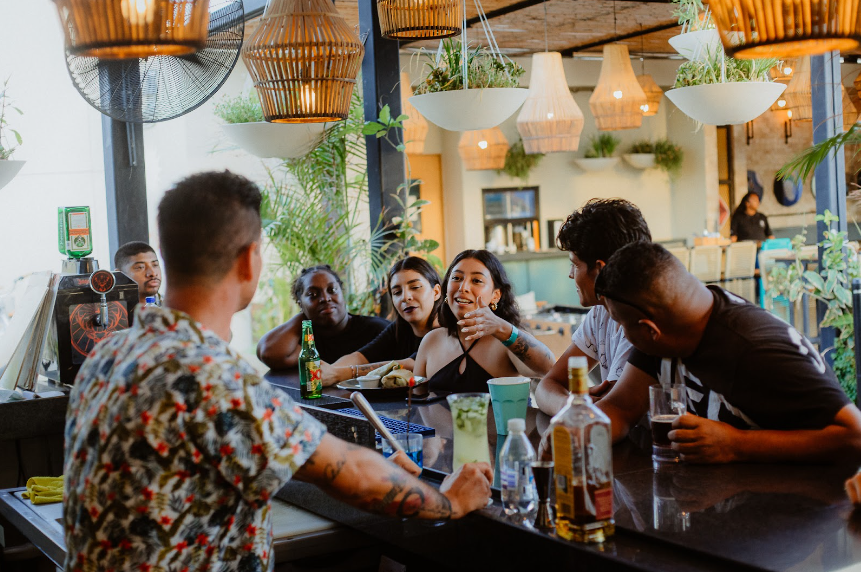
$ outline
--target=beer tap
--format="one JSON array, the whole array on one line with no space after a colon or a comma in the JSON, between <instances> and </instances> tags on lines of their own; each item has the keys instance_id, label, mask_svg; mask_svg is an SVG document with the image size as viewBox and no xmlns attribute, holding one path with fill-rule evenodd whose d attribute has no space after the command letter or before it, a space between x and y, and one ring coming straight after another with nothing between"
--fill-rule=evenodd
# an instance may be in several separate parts
<instances>
[{"instance_id":1,"label":"beer tap","mask_svg":"<svg viewBox=\"0 0 861 572\"><path fill-rule=\"evenodd\" d=\"M112 291L116 283L113 273L107 270L99 270L91 274L89 281L89 286L93 292L99 295L99 313L95 318L95 325L100 328L107 329L109 319L108 314L108 307L106 298L106 294Z\"/></svg>"}]
</instances>

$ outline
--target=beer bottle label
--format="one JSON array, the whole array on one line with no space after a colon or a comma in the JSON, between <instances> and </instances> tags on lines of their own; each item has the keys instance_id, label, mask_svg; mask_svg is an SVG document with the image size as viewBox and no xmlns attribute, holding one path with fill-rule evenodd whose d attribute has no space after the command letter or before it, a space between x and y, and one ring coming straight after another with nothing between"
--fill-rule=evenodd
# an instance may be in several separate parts
<instances>
[{"instance_id":1,"label":"beer bottle label","mask_svg":"<svg viewBox=\"0 0 861 572\"><path fill-rule=\"evenodd\" d=\"M305 335L304 340L306 345L314 342L314 337L313 333L309 331Z\"/></svg>"},{"instance_id":2,"label":"beer bottle label","mask_svg":"<svg viewBox=\"0 0 861 572\"><path fill-rule=\"evenodd\" d=\"M307 375L306 389L308 393L313 394L322 392L322 376L321 363L318 359L317 361L307 361L305 364Z\"/></svg>"}]
</instances>

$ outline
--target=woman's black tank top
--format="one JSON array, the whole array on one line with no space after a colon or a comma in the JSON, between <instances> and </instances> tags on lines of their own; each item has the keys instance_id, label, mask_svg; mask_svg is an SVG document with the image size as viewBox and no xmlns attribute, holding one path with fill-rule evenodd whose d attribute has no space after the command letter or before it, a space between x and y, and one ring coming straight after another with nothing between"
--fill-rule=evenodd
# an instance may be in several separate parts
<instances>
[{"instance_id":1,"label":"woman's black tank top","mask_svg":"<svg viewBox=\"0 0 861 572\"><path fill-rule=\"evenodd\" d=\"M469 347L465 349L463 354L457 357L439 370L428 380L428 391L435 392L461 393L466 392L489 392L487 381L492 378L469 354L470 351L479 340L475 340ZM467 360L463 373L459 371L460 365L463 360ZM462 344L458 338L461 348L464 349Z\"/></svg>"}]
</instances>

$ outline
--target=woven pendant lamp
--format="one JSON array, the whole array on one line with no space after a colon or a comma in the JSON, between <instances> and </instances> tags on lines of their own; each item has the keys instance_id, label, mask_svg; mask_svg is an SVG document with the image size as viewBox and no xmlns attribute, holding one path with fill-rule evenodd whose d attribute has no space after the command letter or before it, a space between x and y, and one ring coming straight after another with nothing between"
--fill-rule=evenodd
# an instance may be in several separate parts
<instances>
[{"instance_id":1,"label":"woven pendant lamp","mask_svg":"<svg viewBox=\"0 0 861 572\"><path fill-rule=\"evenodd\" d=\"M353 90L365 50L358 36L328 0L270 0L258 27L243 47L242 56L252 78L260 100L265 121L282 123L311 123L341 120L347 117Z\"/></svg>"},{"instance_id":2,"label":"woven pendant lamp","mask_svg":"<svg viewBox=\"0 0 861 572\"><path fill-rule=\"evenodd\" d=\"M641 108L644 117L655 116L658 112L661 100L663 96L663 91L654 80L651 75L646 74L637 76L637 80L643 91L646 98L646 103Z\"/></svg>"},{"instance_id":3,"label":"woven pendant lamp","mask_svg":"<svg viewBox=\"0 0 861 572\"><path fill-rule=\"evenodd\" d=\"M377 0L377 7L382 37L390 39L436 39L450 37L461 33L462 19L462 0Z\"/></svg>"},{"instance_id":4,"label":"woven pendant lamp","mask_svg":"<svg viewBox=\"0 0 861 572\"><path fill-rule=\"evenodd\" d=\"M810 77L810 58L808 56L798 59L796 68L786 90L783 95L787 102L787 107L793 111L793 120L798 121L808 121L812 120L812 91Z\"/></svg>"},{"instance_id":5,"label":"woven pendant lamp","mask_svg":"<svg viewBox=\"0 0 861 572\"><path fill-rule=\"evenodd\" d=\"M858 119L859 114L855 104L850 97L845 88L841 85L842 102L843 124L844 131L848 131L851 126L855 124Z\"/></svg>"},{"instance_id":6,"label":"woven pendant lamp","mask_svg":"<svg viewBox=\"0 0 861 572\"><path fill-rule=\"evenodd\" d=\"M504 168L506 151L510 148L507 140L499 127L494 127L489 129L474 131L467 131L462 134L458 147L459 153L464 163L466 170L498 170Z\"/></svg>"},{"instance_id":7,"label":"woven pendant lamp","mask_svg":"<svg viewBox=\"0 0 861 572\"><path fill-rule=\"evenodd\" d=\"M428 131L428 122L415 108L409 101L409 98L413 96L413 92L410 82L408 74L402 72L400 85L401 89L401 99L402 113L409 117L403 124L403 137L405 144L406 152L412 154L421 154L424 152L425 142Z\"/></svg>"},{"instance_id":8,"label":"woven pendant lamp","mask_svg":"<svg viewBox=\"0 0 861 572\"><path fill-rule=\"evenodd\" d=\"M728 55L741 59L747 59L821 54L834 50L846 51L856 48L861 40L861 18L858 18L859 0L804 0L793 2L786 0L758 0L754 1L724 0L711 0L708 4L712 12L725 49Z\"/></svg>"},{"instance_id":9,"label":"woven pendant lamp","mask_svg":"<svg viewBox=\"0 0 861 572\"><path fill-rule=\"evenodd\" d=\"M521 136L526 154L576 151L579 146L580 136L584 126L584 116L572 95L568 86L559 52L533 53L528 95L517 118L517 129Z\"/></svg>"},{"instance_id":10,"label":"woven pendant lamp","mask_svg":"<svg viewBox=\"0 0 861 572\"><path fill-rule=\"evenodd\" d=\"M102 59L130 59L161 55L176 56L188 55L203 48L207 40L209 19L209 0L54 0L59 13L67 50L71 55L95 57Z\"/></svg>"},{"instance_id":11,"label":"woven pendant lamp","mask_svg":"<svg viewBox=\"0 0 861 572\"><path fill-rule=\"evenodd\" d=\"M639 128L642 123L643 113L641 107L646 104L646 97L635 75L629 58L627 46L614 44L603 46L603 61L598 83L589 100L590 108L595 118L598 129L606 131Z\"/></svg>"}]
</instances>

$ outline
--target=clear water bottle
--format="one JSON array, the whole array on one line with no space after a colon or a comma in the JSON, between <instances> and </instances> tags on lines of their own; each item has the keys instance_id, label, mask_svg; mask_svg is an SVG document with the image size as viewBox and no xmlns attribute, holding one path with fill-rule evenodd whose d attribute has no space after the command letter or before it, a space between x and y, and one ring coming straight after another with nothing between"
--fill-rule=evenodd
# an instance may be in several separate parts
<instances>
[{"instance_id":1,"label":"clear water bottle","mask_svg":"<svg viewBox=\"0 0 861 572\"><path fill-rule=\"evenodd\" d=\"M150 307L157 307L156 298L152 296L148 296L145 298L145 302L144 306L145 308Z\"/></svg>"},{"instance_id":2,"label":"clear water bottle","mask_svg":"<svg viewBox=\"0 0 861 572\"><path fill-rule=\"evenodd\" d=\"M508 428L509 434L502 448L500 460L500 477L502 488L502 499L505 513L509 515L519 515L526 518L533 514L537 506L537 493L530 463L534 462L536 457L534 449L525 435L525 419L515 418L508 421Z\"/></svg>"}]
</instances>

